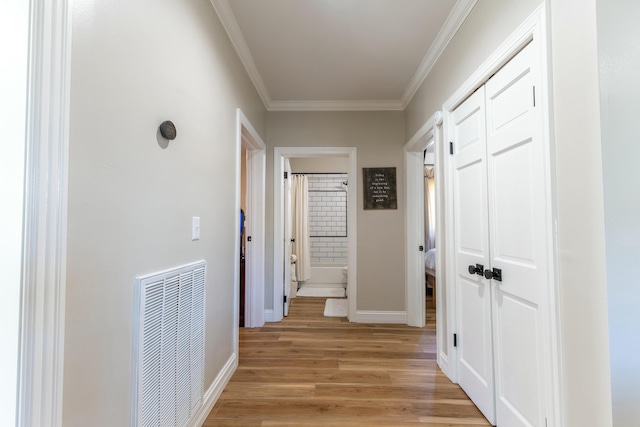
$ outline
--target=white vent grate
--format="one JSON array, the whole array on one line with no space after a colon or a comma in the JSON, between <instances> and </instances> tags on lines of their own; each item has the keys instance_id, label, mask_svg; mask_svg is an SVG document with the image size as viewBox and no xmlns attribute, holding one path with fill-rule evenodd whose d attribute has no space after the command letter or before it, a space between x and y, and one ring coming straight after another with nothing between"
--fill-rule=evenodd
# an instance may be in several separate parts
<instances>
[{"instance_id":1,"label":"white vent grate","mask_svg":"<svg viewBox=\"0 0 640 427\"><path fill-rule=\"evenodd\" d=\"M133 387L132 427L182 427L187 425L202 403L204 363L204 314L206 262L202 261L190 265L136 279L134 324Z\"/></svg>"}]
</instances>

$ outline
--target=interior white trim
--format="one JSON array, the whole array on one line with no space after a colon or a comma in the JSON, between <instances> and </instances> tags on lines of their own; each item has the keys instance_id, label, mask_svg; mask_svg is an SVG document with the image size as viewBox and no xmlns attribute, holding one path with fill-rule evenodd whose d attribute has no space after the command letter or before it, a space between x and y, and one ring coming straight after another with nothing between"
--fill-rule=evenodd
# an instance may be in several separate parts
<instances>
[{"instance_id":1,"label":"interior white trim","mask_svg":"<svg viewBox=\"0 0 640 427\"><path fill-rule=\"evenodd\" d=\"M56 426L62 425L62 385L63 381L66 269L69 118L72 11L71 0L31 0L30 11L29 71L28 80L26 145L24 246L18 391L17 426Z\"/></svg>"},{"instance_id":2,"label":"interior white trim","mask_svg":"<svg viewBox=\"0 0 640 427\"><path fill-rule=\"evenodd\" d=\"M322 101L318 100L306 101L282 100L273 101L258 70L239 25L227 0L210 0L237 53L265 106L268 111L399 111L404 110L412 99L418 89L477 2L477 0L457 0L456 3L412 78L405 89L399 100L392 100Z\"/></svg>"},{"instance_id":3,"label":"interior white trim","mask_svg":"<svg viewBox=\"0 0 640 427\"><path fill-rule=\"evenodd\" d=\"M284 248L284 233L283 228L284 214L283 210L284 198L282 188L282 179L284 171L284 159L295 157L348 157L349 164L348 177L349 186L347 196L348 244L348 274L347 293L349 301L349 320L356 322L357 298L357 198L358 190L357 167L357 149L353 147L274 147L273 181L274 207L274 217L273 232L274 240L273 289L273 313L269 313L273 322L283 320L283 297L284 293L283 284Z\"/></svg>"},{"instance_id":4,"label":"interior white trim","mask_svg":"<svg viewBox=\"0 0 640 427\"><path fill-rule=\"evenodd\" d=\"M219 17L222 24L229 36L231 42L264 104L267 109L271 102L270 96L262 78L258 71L245 39L233 12L227 0L210 0L210 1Z\"/></svg>"},{"instance_id":5,"label":"interior white trim","mask_svg":"<svg viewBox=\"0 0 640 427\"><path fill-rule=\"evenodd\" d=\"M445 266L446 258L446 251L436 252L436 307L447 307L446 314L446 320L442 309L436 311L436 321L437 349L438 353L437 364L448 377L450 369L449 365L450 355L453 348L453 340L446 337L452 337L451 331L452 325L449 320L447 303L452 285L449 280ZM444 167L435 167L435 203L437 211L436 220L436 234L435 244L437 248L446 248L446 234L442 231L445 230L446 218L451 218L451 211L447 211L444 203L445 195L445 182ZM433 115L434 122L435 164L439 166L443 163L442 159L449 153L446 141L443 136L443 116L440 110Z\"/></svg>"},{"instance_id":6,"label":"interior white trim","mask_svg":"<svg viewBox=\"0 0 640 427\"><path fill-rule=\"evenodd\" d=\"M273 309L265 309L265 322L276 322L274 315Z\"/></svg>"},{"instance_id":7,"label":"interior white trim","mask_svg":"<svg viewBox=\"0 0 640 427\"><path fill-rule=\"evenodd\" d=\"M405 106L400 101L390 100L362 100L360 101L272 101L267 107L268 111L399 111L403 110Z\"/></svg>"},{"instance_id":8,"label":"interior white trim","mask_svg":"<svg viewBox=\"0 0 640 427\"><path fill-rule=\"evenodd\" d=\"M380 311L358 310L353 319L350 316L350 321L360 323L369 323L392 324L407 324L407 315L406 311Z\"/></svg>"},{"instance_id":9,"label":"interior white trim","mask_svg":"<svg viewBox=\"0 0 640 427\"><path fill-rule=\"evenodd\" d=\"M424 169L423 154L429 142L433 139L434 122L431 116L405 146L405 186L406 190L405 227L405 287L407 322L408 326L424 327L426 310L425 304L424 267L423 251L418 250L419 246L424 247L424 178Z\"/></svg>"},{"instance_id":10,"label":"interior white trim","mask_svg":"<svg viewBox=\"0 0 640 427\"><path fill-rule=\"evenodd\" d=\"M551 169L550 120L550 95L548 77L549 68L548 57L546 11L544 3L539 6L461 86L443 105L444 120L445 124L449 122L452 111L532 40L538 40L541 76L540 83L543 87L536 93L547 95L537 97L542 113L542 136L546 141L546 161L548 165L547 178L547 195L553 195L554 178ZM549 345L542 356L546 369L545 373L547 420L549 426L563 426L562 366L560 350L560 333L558 307L559 298L556 273L557 265L555 246L556 236L552 226L555 222L555 200L550 197L547 214L549 234L548 238L549 270L546 286L541 287L546 307L542 308L546 321L542 341ZM453 205L453 178L452 163L449 156L445 156L445 209L452 213ZM448 321L451 326L451 333L456 332L457 320L455 287L451 286L447 298ZM454 249L451 245L446 252L446 273L448 277L454 277ZM456 351L454 347L449 355L451 379L457 381ZM447 241L452 241L454 234L453 223L447 222L445 230ZM444 141L451 140L446 125L444 131Z\"/></svg>"},{"instance_id":11,"label":"interior white trim","mask_svg":"<svg viewBox=\"0 0 640 427\"><path fill-rule=\"evenodd\" d=\"M213 407L222 393L238 366L238 361L237 352L231 355L231 356L203 396L203 401L198 411L190 421L187 427L202 427Z\"/></svg>"},{"instance_id":12,"label":"interior white trim","mask_svg":"<svg viewBox=\"0 0 640 427\"><path fill-rule=\"evenodd\" d=\"M477 0L458 0L450 13L431 46L402 95L400 101L403 110L405 109L437 61L457 32L477 2Z\"/></svg>"},{"instance_id":13,"label":"interior white trim","mask_svg":"<svg viewBox=\"0 0 640 427\"><path fill-rule=\"evenodd\" d=\"M423 253L417 250L418 246L424 246L424 192L423 175L424 167L422 158L424 150L432 141L435 145L435 153L436 165L439 164L443 148L442 127L442 113L438 110L422 126L405 146L405 174L407 194L406 201L405 239L406 251L405 263L407 322L409 326L424 327L426 310L425 304L424 267ZM449 348L452 344L446 345L449 323L444 321L443 310L436 310L437 362L443 372L448 375ZM436 263L437 278L436 283L436 307L444 307L446 303L444 295L449 295L441 290L447 286L446 276L444 268L444 254L438 252ZM443 191L443 173L441 167L437 167L435 184L436 206L442 206L440 201L444 198ZM444 230L444 210L439 207L436 219L436 230ZM436 247L445 248L445 233L438 232L436 236ZM423 231L417 234L415 230Z\"/></svg>"},{"instance_id":14,"label":"interior white trim","mask_svg":"<svg viewBox=\"0 0 640 427\"><path fill-rule=\"evenodd\" d=\"M247 231L252 238L251 242L247 242L247 264L245 272L245 327L251 328L264 326L265 320L264 300L265 288L264 272L265 260L265 207L266 189L265 185L266 171L266 145L239 107L237 113L236 155L237 173L236 187L237 193L236 212L240 212L241 154L243 146L247 151L247 210L251 213L247 217ZM237 277L234 295L235 307L239 307L239 276ZM236 274L239 274L239 265L240 243L238 238L236 244ZM234 320L237 326L239 313L235 313ZM237 218L238 225L235 229L239 229L239 218ZM236 344L239 342L235 336ZM236 336L238 332L236 327Z\"/></svg>"}]
</instances>

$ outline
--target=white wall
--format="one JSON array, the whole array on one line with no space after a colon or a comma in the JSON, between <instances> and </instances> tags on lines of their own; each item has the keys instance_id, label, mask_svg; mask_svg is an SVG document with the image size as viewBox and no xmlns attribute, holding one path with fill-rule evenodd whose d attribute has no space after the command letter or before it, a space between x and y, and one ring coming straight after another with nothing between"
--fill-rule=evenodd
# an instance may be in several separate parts
<instances>
[{"instance_id":1,"label":"white wall","mask_svg":"<svg viewBox=\"0 0 640 427\"><path fill-rule=\"evenodd\" d=\"M558 280L560 295L560 316L562 344L565 426L611 426L611 390L610 386L605 265L604 228L598 70L595 0L549 0L548 4L550 17L553 111L553 132L555 155Z\"/></svg>"},{"instance_id":2,"label":"white wall","mask_svg":"<svg viewBox=\"0 0 640 427\"><path fill-rule=\"evenodd\" d=\"M0 128L3 134L2 151L0 155L0 193L2 197L0 205L0 277L2 277L2 297L0 301L0 388L0 425L10 426L15 424L17 367L18 357L20 300L22 255L22 242L26 108L27 84L27 61L29 26L29 1L9 0L0 2L0 48Z\"/></svg>"},{"instance_id":3,"label":"white wall","mask_svg":"<svg viewBox=\"0 0 640 427\"><path fill-rule=\"evenodd\" d=\"M405 311L404 272L404 251L398 249L404 247L404 171L403 146L405 142L404 129L404 116L402 112L270 112L267 118L267 214L266 299L268 305L272 301L273 253L273 147L316 147L325 146L357 148L358 187L357 226L357 236L350 234L349 238L357 238L357 310ZM362 199L362 167L396 167L398 195L398 210L363 211Z\"/></svg>"},{"instance_id":4,"label":"white wall","mask_svg":"<svg viewBox=\"0 0 640 427\"><path fill-rule=\"evenodd\" d=\"M291 158L290 161L292 172L323 173L342 173L348 170L349 166L347 157L315 157L311 158Z\"/></svg>"},{"instance_id":5,"label":"white wall","mask_svg":"<svg viewBox=\"0 0 640 427\"><path fill-rule=\"evenodd\" d=\"M602 155L604 186L604 199L607 287L613 414L613 426L620 427L634 425L640 418L640 309L640 284L636 270L640 262L640 176L637 171L640 158L640 144L638 140L637 119L640 115L640 83L638 76L640 69L640 28L636 19L640 16L640 3L636 0L613 1L609 0L597 0L598 53L600 78Z\"/></svg>"},{"instance_id":6,"label":"white wall","mask_svg":"<svg viewBox=\"0 0 640 427\"><path fill-rule=\"evenodd\" d=\"M202 259L208 262L206 294L205 391L234 352L233 333L236 327L233 321L237 229L236 190L236 108L240 106L258 132L264 136L266 112L208 0L158 1L136 0L74 1L70 125L67 295L63 424L67 426L129 426L131 391L133 285L135 277ZM177 139L162 149L157 136L158 124L169 119L177 125ZM201 239L191 242L191 216L201 217Z\"/></svg>"}]
</instances>

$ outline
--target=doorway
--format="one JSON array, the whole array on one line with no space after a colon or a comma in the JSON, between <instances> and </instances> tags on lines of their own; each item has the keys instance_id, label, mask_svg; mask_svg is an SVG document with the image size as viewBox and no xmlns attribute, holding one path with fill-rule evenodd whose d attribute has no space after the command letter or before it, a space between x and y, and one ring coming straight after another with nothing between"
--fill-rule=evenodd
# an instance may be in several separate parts
<instances>
[{"instance_id":1,"label":"doorway","mask_svg":"<svg viewBox=\"0 0 640 427\"><path fill-rule=\"evenodd\" d=\"M235 304L238 312L235 318L235 324L239 326L241 317L245 327L253 328L263 326L265 321L264 310L264 268L265 246L265 202L266 146L251 124L241 110L237 108L237 135L236 142L237 174L236 178L237 186L236 212L238 236L235 249L236 257L236 270L238 276L236 280ZM236 329L235 343L238 342ZM241 286L244 291L241 296Z\"/></svg>"},{"instance_id":2,"label":"doorway","mask_svg":"<svg viewBox=\"0 0 640 427\"><path fill-rule=\"evenodd\" d=\"M435 215L435 229L442 231L444 227L443 186L443 168L437 166L442 164L445 151L442 145L442 114L438 111L426 121L405 146L405 162L407 201L406 216L406 265L407 325L421 327L426 326L426 316L428 308L426 302L427 283L428 277L425 262L427 247L425 240L425 218L427 214L425 207L425 161L433 163ZM451 343L447 340L449 327L452 323L448 318L447 303L447 277L445 269L446 244L443 231L435 234L435 248L438 248L435 263L430 265L434 284L432 291L436 315L437 361L443 372L447 373ZM425 158L425 152L428 148L433 153L431 159Z\"/></svg>"},{"instance_id":3,"label":"doorway","mask_svg":"<svg viewBox=\"0 0 640 427\"><path fill-rule=\"evenodd\" d=\"M284 177L286 160L294 158L306 159L311 158L334 157L346 158L347 164L347 179L349 190L346 194L347 203L346 221L349 227L349 238L347 244L347 265L348 274L346 288L346 292L349 297L348 308L348 318L353 321L356 311L356 296L357 292L356 281L357 274L356 267L356 238L357 234L356 207L357 182L356 175L356 148L350 147L274 147L274 251L273 282L274 286L273 321L279 321L283 319L285 310L284 306L285 298L288 294L290 287L288 270L290 262L285 256L285 249L290 240L285 234L285 210Z\"/></svg>"},{"instance_id":4,"label":"doorway","mask_svg":"<svg viewBox=\"0 0 640 427\"><path fill-rule=\"evenodd\" d=\"M284 162L290 166L289 178L285 180L285 232L291 231L290 245L285 253L285 260L290 259L290 279L291 287L288 300L299 297L326 297L326 315L345 318L348 305L346 290L348 275L348 252L349 234L347 217L348 175L348 157L314 157L312 158L287 158ZM292 227L288 227L287 219L290 215ZM285 243L289 235L285 233ZM285 274L288 267L285 262ZM287 199L292 201L287 204Z\"/></svg>"}]
</instances>

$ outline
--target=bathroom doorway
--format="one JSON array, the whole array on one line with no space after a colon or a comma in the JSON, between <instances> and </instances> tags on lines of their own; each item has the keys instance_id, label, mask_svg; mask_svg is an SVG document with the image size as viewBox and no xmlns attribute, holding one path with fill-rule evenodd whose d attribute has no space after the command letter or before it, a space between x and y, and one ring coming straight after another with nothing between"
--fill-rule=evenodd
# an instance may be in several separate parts
<instances>
[{"instance_id":1,"label":"bathroom doorway","mask_svg":"<svg viewBox=\"0 0 640 427\"><path fill-rule=\"evenodd\" d=\"M319 289L326 291L331 288L343 298L348 295L347 317L351 318L356 312L356 270L356 198L356 149L341 147L275 147L274 152L274 176L282 179L274 179L274 321L282 320L285 310L283 301L299 296L298 283L303 290L302 295L311 294ZM291 176L287 175L287 179L306 182L308 199L312 208L308 239L309 255L306 272L304 266L293 265L286 246L291 244L296 259L294 264L299 262L296 251L303 243L295 237L285 235L285 204L286 196L285 173L287 160L291 167ZM334 218L334 220L320 220L320 218ZM293 194L290 202L296 203ZM295 229L293 217L291 230Z\"/></svg>"},{"instance_id":2,"label":"bathroom doorway","mask_svg":"<svg viewBox=\"0 0 640 427\"><path fill-rule=\"evenodd\" d=\"M289 158L291 170L291 202L292 232L291 283L290 298L306 297L347 298L346 287L348 279L348 223L347 219L348 171L348 159L344 157L316 157L312 158Z\"/></svg>"}]
</instances>

